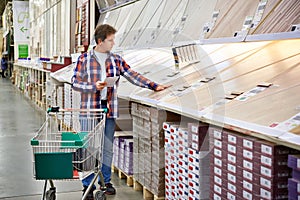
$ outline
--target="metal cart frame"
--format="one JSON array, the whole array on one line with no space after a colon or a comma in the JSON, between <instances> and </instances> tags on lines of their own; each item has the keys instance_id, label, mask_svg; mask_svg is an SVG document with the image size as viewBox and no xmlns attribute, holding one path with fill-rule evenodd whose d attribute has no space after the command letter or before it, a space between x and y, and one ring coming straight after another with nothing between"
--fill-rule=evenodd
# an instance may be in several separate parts
<instances>
[{"instance_id":1,"label":"metal cart frame","mask_svg":"<svg viewBox=\"0 0 300 200\"><path fill-rule=\"evenodd\" d=\"M101 171L103 152L103 142L107 109L60 109L57 107L53 107L48 110L46 120L37 133L31 140L31 144L33 152L33 172L35 180L45 180L43 195L42 199L52 200L56 200L56 189L53 180L81 180L93 173L95 174L94 178L86 190L82 197L82 200L86 199L94 184L98 177L100 177L100 182L104 187L104 180ZM105 192L100 190L95 192L95 200L106 200ZM48 180L50 183L50 189L46 191Z\"/></svg>"}]
</instances>

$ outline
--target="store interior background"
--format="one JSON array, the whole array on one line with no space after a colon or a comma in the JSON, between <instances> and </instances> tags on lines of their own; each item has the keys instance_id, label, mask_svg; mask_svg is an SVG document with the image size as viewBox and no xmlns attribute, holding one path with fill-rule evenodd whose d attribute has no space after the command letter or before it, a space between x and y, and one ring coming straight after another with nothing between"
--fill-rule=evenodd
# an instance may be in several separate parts
<instances>
[{"instance_id":1,"label":"store interior background","mask_svg":"<svg viewBox=\"0 0 300 200\"><path fill-rule=\"evenodd\" d=\"M12 3L7 4L3 13L3 51L8 53L15 70L23 64L45 69L45 71L38 71L24 82L24 77L19 77L15 71L14 82L31 99L35 79L40 79L43 86L35 97L37 105L44 109L50 104L61 104L53 100L55 85L70 83L74 61L80 53L87 51L91 43L94 27L99 23L108 23L117 28L115 52L120 53L134 69L157 82L174 85L168 90L157 94L150 91L138 89L122 79L119 95L122 99L140 102L158 107L193 119L249 132L259 137L265 137L298 148L298 139L291 140L290 137L298 138L297 134L290 133L285 126L272 127L291 118L299 112L298 97L294 91L299 87L295 79L298 70L299 16L299 1L292 0L286 1L273 0L253 1L214 1L207 2L203 0L167 1L156 0L122 1L96 1L80 0L76 1L60 0L29 1L28 56L31 60L18 58L18 45L25 42L13 41L14 29L12 25ZM249 99L249 91L262 85L267 89ZM236 98L243 93L247 101ZM69 59L73 54L73 62ZM177 59L173 59L176 53Z\"/></svg>"},{"instance_id":2,"label":"store interior background","mask_svg":"<svg viewBox=\"0 0 300 200\"><path fill-rule=\"evenodd\" d=\"M14 33L12 5L9 1L1 1L2 21L2 51L9 55L11 69L10 72L12 83L41 110L46 110L49 105L57 105L61 107L79 107L79 102L76 93L72 93L70 85L76 58L90 48L94 28L98 24L107 23L117 28L116 43L113 51L122 55L133 69L159 83L173 85L168 89L159 93L135 87L124 79L120 80L119 96L122 113L118 123L119 130L131 131L134 127L130 111L132 102L170 112L181 117L182 126L188 121L204 123L270 141L300 150L300 119L299 91L300 55L300 0L263 0L259 1L203 0L105 0L79 0L75 1L65 0L28 0L29 16L28 32L29 37L27 41L14 41ZM28 56L20 59L18 45L28 44Z\"/></svg>"},{"instance_id":3,"label":"store interior background","mask_svg":"<svg viewBox=\"0 0 300 200\"><path fill-rule=\"evenodd\" d=\"M120 53L135 70L159 83L173 85L169 90L159 93L139 89L122 79L119 94L120 98L127 101L134 101L157 107L193 119L233 129L287 145L299 149L298 128L292 127L278 126L299 113L298 94L294 92L299 88L296 76L299 65L299 1L293 0L283 1L277 0L245 1L222 1L186 0L182 1L160 0L103 1L81 0L74 1L64 0L28 0L29 22L27 29L28 41L14 41L13 10L11 1L1 1L2 21L2 51L9 56L12 82L39 106L44 110L50 105L64 104L56 99L58 86L70 87L70 83L74 62L80 53L87 51L93 41L92 37L94 28L97 24L108 23L117 28L115 52ZM19 58L18 45L28 43L28 58ZM249 91L262 85L264 91L249 98ZM31 66L31 77L20 76L26 68L21 65ZM130 116L124 114L126 123ZM37 83L43 85L37 87Z\"/></svg>"}]
</instances>

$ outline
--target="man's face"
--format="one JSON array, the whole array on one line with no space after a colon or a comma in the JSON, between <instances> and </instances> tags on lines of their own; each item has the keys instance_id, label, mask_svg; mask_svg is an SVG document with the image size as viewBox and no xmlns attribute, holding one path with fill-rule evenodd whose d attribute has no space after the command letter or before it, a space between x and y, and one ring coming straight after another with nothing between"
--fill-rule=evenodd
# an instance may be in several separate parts
<instances>
[{"instance_id":1,"label":"man's face","mask_svg":"<svg viewBox=\"0 0 300 200\"><path fill-rule=\"evenodd\" d=\"M110 34L112 35L108 35L105 40L100 43L101 49L106 52L112 51L111 50L113 47L115 43L114 41L115 37L115 34Z\"/></svg>"}]
</instances>

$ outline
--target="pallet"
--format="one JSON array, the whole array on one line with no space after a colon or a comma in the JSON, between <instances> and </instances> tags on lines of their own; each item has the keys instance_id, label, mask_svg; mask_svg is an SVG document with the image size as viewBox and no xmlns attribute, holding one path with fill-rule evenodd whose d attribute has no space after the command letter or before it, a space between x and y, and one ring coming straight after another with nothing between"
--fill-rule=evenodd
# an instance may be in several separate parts
<instances>
[{"instance_id":1,"label":"pallet","mask_svg":"<svg viewBox=\"0 0 300 200\"><path fill-rule=\"evenodd\" d=\"M133 176L131 175L127 175L126 173L114 166L112 166L112 172L117 173L118 173L119 178L122 179L126 179L127 186L128 186L132 187L133 185Z\"/></svg>"},{"instance_id":2,"label":"pallet","mask_svg":"<svg viewBox=\"0 0 300 200\"><path fill-rule=\"evenodd\" d=\"M158 197L158 196L153 194L151 191L134 179L133 180L133 189L137 191L143 191L143 199L146 200L163 200L166 198L164 197Z\"/></svg>"}]
</instances>

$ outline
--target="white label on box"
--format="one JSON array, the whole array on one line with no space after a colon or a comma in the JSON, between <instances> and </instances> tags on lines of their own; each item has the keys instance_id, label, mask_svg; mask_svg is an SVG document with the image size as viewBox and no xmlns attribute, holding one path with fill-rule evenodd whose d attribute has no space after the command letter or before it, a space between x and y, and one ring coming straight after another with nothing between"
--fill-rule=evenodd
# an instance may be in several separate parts
<instances>
[{"instance_id":1,"label":"white label on box","mask_svg":"<svg viewBox=\"0 0 300 200\"><path fill-rule=\"evenodd\" d=\"M197 133L198 133L198 127L196 126L191 126L191 128L192 132Z\"/></svg>"},{"instance_id":2,"label":"white label on box","mask_svg":"<svg viewBox=\"0 0 300 200\"><path fill-rule=\"evenodd\" d=\"M216 200L222 200L222 199L219 195L215 194L214 193L213 199Z\"/></svg>"},{"instance_id":3,"label":"white label on box","mask_svg":"<svg viewBox=\"0 0 300 200\"><path fill-rule=\"evenodd\" d=\"M253 174L245 170L243 170L243 177L248 179L252 181L253 177Z\"/></svg>"},{"instance_id":4,"label":"white label on box","mask_svg":"<svg viewBox=\"0 0 300 200\"><path fill-rule=\"evenodd\" d=\"M230 154L228 154L227 158L228 156L228 161L235 163L236 163L236 156L234 156Z\"/></svg>"},{"instance_id":5,"label":"white label on box","mask_svg":"<svg viewBox=\"0 0 300 200\"><path fill-rule=\"evenodd\" d=\"M228 135L228 142L236 144L237 142L237 140L236 136L230 135Z\"/></svg>"},{"instance_id":6,"label":"white label on box","mask_svg":"<svg viewBox=\"0 0 300 200\"><path fill-rule=\"evenodd\" d=\"M244 180L243 183L243 188L248 189L250 191L254 190L253 189L253 188L252 184Z\"/></svg>"},{"instance_id":7,"label":"white label on box","mask_svg":"<svg viewBox=\"0 0 300 200\"><path fill-rule=\"evenodd\" d=\"M230 200L235 200L236 198L234 195L228 192L227 193L227 199Z\"/></svg>"},{"instance_id":8,"label":"white label on box","mask_svg":"<svg viewBox=\"0 0 300 200\"><path fill-rule=\"evenodd\" d=\"M244 157L252 160L253 158L253 152L247 150L243 150L243 155Z\"/></svg>"},{"instance_id":9,"label":"white label on box","mask_svg":"<svg viewBox=\"0 0 300 200\"><path fill-rule=\"evenodd\" d=\"M252 200L252 194L244 190L243 191L243 198L247 199L248 200Z\"/></svg>"},{"instance_id":10,"label":"white label on box","mask_svg":"<svg viewBox=\"0 0 300 200\"><path fill-rule=\"evenodd\" d=\"M228 149L227 147L228 151L229 152L236 154L236 146L228 144Z\"/></svg>"},{"instance_id":11,"label":"white label on box","mask_svg":"<svg viewBox=\"0 0 300 200\"><path fill-rule=\"evenodd\" d=\"M260 193L261 197L268 199L271 199L271 192L266 190L262 188L260 188Z\"/></svg>"},{"instance_id":12,"label":"white label on box","mask_svg":"<svg viewBox=\"0 0 300 200\"><path fill-rule=\"evenodd\" d=\"M227 175L227 179L234 183L236 183L236 176L233 175L229 173Z\"/></svg>"},{"instance_id":13,"label":"white label on box","mask_svg":"<svg viewBox=\"0 0 300 200\"><path fill-rule=\"evenodd\" d=\"M300 159L297 159L297 168L300 168Z\"/></svg>"},{"instance_id":14,"label":"white label on box","mask_svg":"<svg viewBox=\"0 0 300 200\"><path fill-rule=\"evenodd\" d=\"M198 149L198 144L194 142L192 142L192 148L197 149Z\"/></svg>"},{"instance_id":15,"label":"white label on box","mask_svg":"<svg viewBox=\"0 0 300 200\"><path fill-rule=\"evenodd\" d=\"M222 133L220 131L216 130L215 129L213 133L214 137L215 138L222 140Z\"/></svg>"},{"instance_id":16,"label":"white label on box","mask_svg":"<svg viewBox=\"0 0 300 200\"><path fill-rule=\"evenodd\" d=\"M261 155L261 163L269 166L272 166L272 159L269 157L268 157Z\"/></svg>"},{"instance_id":17,"label":"white label on box","mask_svg":"<svg viewBox=\"0 0 300 200\"><path fill-rule=\"evenodd\" d=\"M222 194L222 190L221 187L220 187L216 185L214 185L214 191L220 194Z\"/></svg>"},{"instance_id":18,"label":"white label on box","mask_svg":"<svg viewBox=\"0 0 300 200\"><path fill-rule=\"evenodd\" d=\"M261 174L266 176L271 177L272 176L272 172L271 169L267 168L263 166L261 166Z\"/></svg>"},{"instance_id":19,"label":"white label on box","mask_svg":"<svg viewBox=\"0 0 300 200\"><path fill-rule=\"evenodd\" d=\"M249 140L243 139L243 147L246 147L250 149L253 149L253 142Z\"/></svg>"},{"instance_id":20,"label":"white label on box","mask_svg":"<svg viewBox=\"0 0 300 200\"><path fill-rule=\"evenodd\" d=\"M221 150L222 146L222 142L218 140L214 139L214 146L220 148Z\"/></svg>"},{"instance_id":21,"label":"white label on box","mask_svg":"<svg viewBox=\"0 0 300 200\"><path fill-rule=\"evenodd\" d=\"M220 167L222 167L222 160L218 159L219 158L214 158L214 164Z\"/></svg>"},{"instance_id":22,"label":"white label on box","mask_svg":"<svg viewBox=\"0 0 300 200\"><path fill-rule=\"evenodd\" d=\"M192 140L194 141L198 141L199 140L199 136L195 134L192 134Z\"/></svg>"},{"instance_id":23,"label":"white label on box","mask_svg":"<svg viewBox=\"0 0 300 200\"><path fill-rule=\"evenodd\" d=\"M243 167L247 169L253 170L253 163L246 160L243 160Z\"/></svg>"},{"instance_id":24,"label":"white label on box","mask_svg":"<svg viewBox=\"0 0 300 200\"><path fill-rule=\"evenodd\" d=\"M269 155L272 155L272 147L262 144L261 147L261 152Z\"/></svg>"},{"instance_id":25,"label":"white label on box","mask_svg":"<svg viewBox=\"0 0 300 200\"><path fill-rule=\"evenodd\" d=\"M214 176L214 182L220 185L222 185L222 179L216 176Z\"/></svg>"},{"instance_id":26,"label":"white label on box","mask_svg":"<svg viewBox=\"0 0 300 200\"><path fill-rule=\"evenodd\" d=\"M222 151L215 148L214 149L214 155L220 157L222 157Z\"/></svg>"},{"instance_id":27,"label":"white label on box","mask_svg":"<svg viewBox=\"0 0 300 200\"><path fill-rule=\"evenodd\" d=\"M229 164L227 166L227 170L232 172L235 173L236 173L236 166Z\"/></svg>"},{"instance_id":28,"label":"white label on box","mask_svg":"<svg viewBox=\"0 0 300 200\"><path fill-rule=\"evenodd\" d=\"M220 176L222 176L222 170L216 167L214 167L214 173Z\"/></svg>"},{"instance_id":29,"label":"white label on box","mask_svg":"<svg viewBox=\"0 0 300 200\"><path fill-rule=\"evenodd\" d=\"M260 177L260 185L264 186L270 189L271 189L271 185L272 187L271 182L271 181L266 179L262 177Z\"/></svg>"},{"instance_id":30,"label":"white label on box","mask_svg":"<svg viewBox=\"0 0 300 200\"><path fill-rule=\"evenodd\" d=\"M228 182L227 187L229 190L234 192L235 194L236 192L236 186L232 185L234 184L229 183Z\"/></svg>"}]
</instances>

